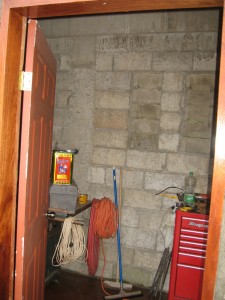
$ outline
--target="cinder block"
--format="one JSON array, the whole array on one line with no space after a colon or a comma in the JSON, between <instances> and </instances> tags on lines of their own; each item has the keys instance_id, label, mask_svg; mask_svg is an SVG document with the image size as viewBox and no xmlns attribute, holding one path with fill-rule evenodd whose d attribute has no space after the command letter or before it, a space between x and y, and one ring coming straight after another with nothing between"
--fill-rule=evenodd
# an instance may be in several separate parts
<instances>
[{"instance_id":1,"label":"cinder block","mask_svg":"<svg viewBox=\"0 0 225 300\"><path fill-rule=\"evenodd\" d=\"M58 38L48 38L47 40L53 53L56 54L58 54L57 53L62 55L64 53L70 53L73 49L73 40L70 38L65 37L62 37Z\"/></svg>"},{"instance_id":2,"label":"cinder block","mask_svg":"<svg viewBox=\"0 0 225 300\"><path fill-rule=\"evenodd\" d=\"M121 244L126 246L127 247L131 247L135 246L137 241L138 229L136 228L125 226L124 225L121 229L120 235L121 239Z\"/></svg>"},{"instance_id":3,"label":"cinder block","mask_svg":"<svg viewBox=\"0 0 225 300\"><path fill-rule=\"evenodd\" d=\"M125 188L140 189L142 188L143 184L144 173L142 171L132 170L125 169L123 172L123 185Z\"/></svg>"},{"instance_id":4,"label":"cinder block","mask_svg":"<svg viewBox=\"0 0 225 300\"><path fill-rule=\"evenodd\" d=\"M200 27L202 32L203 31L216 31L218 30L219 20L219 10L216 10L210 9L208 10L201 10L179 11L175 11L168 13L168 30L169 32L173 32L192 31L199 32Z\"/></svg>"},{"instance_id":5,"label":"cinder block","mask_svg":"<svg viewBox=\"0 0 225 300\"><path fill-rule=\"evenodd\" d=\"M128 90L130 89L131 77L131 73L127 72L115 72L117 73L109 72L98 72L96 75L96 89L100 90L104 90L113 89L118 91L119 90Z\"/></svg>"},{"instance_id":6,"label":"cinder block","mask_svg":"<svg viewBox=\"0 0 225 300\"><path fill-rule=\"evenodd\" d=\"M210 139L211 137L211 132L210 127L211 127L209 123L207 122L195 122L190 120L188 123L187 135L188 137L203 138Z\"/></svg>"},{"instance_id":7,"label":"cinder block","mask_svg":"<svg viewBox=\"0 0 225 300\"><path fill-rule=\"evenodd\" d=\"M58 108L66 108L68 106L69 100L72 94L72 91L68 90L57 90L57 92L55 96L55 107Z\"/></svg>"},{"instance_id":8,"label":"cinder block","mask_svg":"<svg viewBox=\"0 0 225 300\"><path fill-rule=\"evenodd\" d=\"M145 230L149 230L156 231L160 228L163 218L164 212L162 211L158 211L150 209L151 210L145 210L140 213L139 229L140 228L141 228Z\"/></svg>"},{"instance_id":9,"label":"cinder block","mask_svg":"<svg viewBox=\"0 0 225 300\"><path fill-rule=\"evenodd\" d=\"M201 90L189 90L186 95L187 97L187 99L190 105L202 106L206 106L209 107L210 105L213 106L214 100L214 93L213 91Z\"/></svg>"},{"instance_id":10,"label":"cinder block","mask_svg":"<svg viewBox=\"0 0 225 300\"><path fill-rule=\"evenodd\" d=\"M124 166L126 157L126 152L123 150L114 149L102 148L94 148L92 158L92 163L97 164L103 165L120 166Z\"/></svg>"},{"instance_id":11,"label":"cinder block","mask_svg":"<svg viewBox=\"0 0 225 300\"><path fill-rule=\"evenodd\" d=\"M128 227L123 226L121 233L121 240L123 245L128 246L140 248L150 249L154 250L156 245L156 232L152 231L134 228Z\"/></svg>"},{"instance_id":12,"label":"cinder block","mask_svg":"<svg viewBox=\"0 0 225 300\"><path fill-rule=\"evenodd\" d=\"M177 152L178 150L180 136L181 135L177 134L161 133L159 137L159 150L171 151L172 152Z\"/></svg>"},{"instance_id":13,"label":"cinder block","mask_svg":"<svg viewBox=\"0 0 225 300\"><path fill-rule=\"evenodd\" d=\"M42 19L44 20L40 20L38 21L44 34L44 35L46 38L51 37L52 31L52 19ZM1 22L1 4L2 0L0 0L0 24Z\"/></svg>"},{"instance_id":14,"label":"cinder block","mask_svg":"<svg viewBox=\"0 0 225 300\"><path fill-rule=\"evenodd\" d=\"M187 138L186 141L186 152L193 153L205 154L209 154L210 153L211 143L210 139L192 138Z\"/></svg>"},{"instance_id":15,"label":"cinder block","mask_svg":"<svg viewBox=\"0 0 225 300\"><path fill-rule=\"evenodd\" d=\"M156 241L157 233L153 231L146 230L139 228L138 231L137 240L134 246L147 249L155 250L156 248Z\"/></svg>"},{"instance_id":16,"label":"cinder block","mask_svg":"<svg viewBox=\"0 0 225 300\"><path fill-rule=\"evenodd\" d=\"M130 123L130 128L132 135L134 134L138 134L153 135L158 134L160 129L159 125L159 121L155 120L143 119L134 119L133 117L131 124Z\"/></svg>"},{"instance_id":17,"label":"cinder block","mask_svg":"<svg viewBox=\"0 0 225 300\"><path fill-rule=\"evenodd\" d=\"M211 91L214 90L215 86L215 74L211 74L199 73L197 74L193 74L187 75L186 80L186 87L191 90Z\"/></svg>"},{"instance_id":18,"label":"cinder block","mask_svg":"<svg viewBox=\"0 0 225 300\"><path fill-rule=\"evenodd\" d=\"M161 202L158 195L157 197L154 192L142 190L141 187L138 189L124 189L123 198L123 205L129 207L139 208L148 209L160 209L161 207Z\"/></svg>"},{"instance_id":19,"label":"cinder block","mask_svg":"<svg viewBox=\"0 0 225 300\"><path fill-rule=\"evenodd\" d=\"M138 149L142 150L140 149L151 151L157 151L158 147L158 135L140 134L133 133L130 138L129 141L130 148L138 150Z\"/></svg>"},{"instance_id":20,"label":"cinder block","mask_svg":"<svg viewBox=\"0 0 225 300\"><path fill-rule=\"evenodd\" d=\"M125 130L114 130L110 129L110 130L99 129L95 129L94 133L93 144L95 146L103 146L103 148L106 144L109 148L114 148L125 149L127 148L128 138L128 132Z\"/></svg>"},{"instance_id":21,"label":"cinder block","mask_svg":"<svg viewBox=\"0 0 225 300\"><path fill-rule=\"evenodd\" d=\"M161 90L157 89L153 89L139 88L141 89L133 90L132 97L132 102L134 102L140 104L148 104L152 103L159 104L161 101Z\"/></svg>"},{"instance_id":22,"label":"cinder block","mask_svg":"<svg viewBox=\"0 0 225 300\"><path fill-rule=\"evenodd\" d=\"M65 108L55 108L54 111L54 125L61 127L63 127L64 123L64 118L66 110Z\"/></svg>"},{"instance_id":23,"label":"cinder block","mask_svg":"<svg viewBox=\"0 0 225 300\"><path fill-rule=\"evenodd\" d=\"M104 277L107 278L115 278L114 271L115 266L115 262L108 262L105 267L104 272ZM95 276L99 278L102 276L102 271L104 266L104 262L101 260L100 259L98 266L97 272L96 272Z\"/></svg>"},{"instance_id":24,"label":"cinder block","mask_svg":"<svg viewBox=\"0 0 225 300\"><path fill-rule=\"evenodd\" d=\"M50 21L52 21L52 36L55 37L67 37L69 34L69 18L64 17L62 18L54 18Z\"/></svg>"},{"instance_id":25,"label":"cinder block","mask_svg":"<svg viewBox=\"0 0 225 300\"><path fill-rule=\"evenodd\" d=\"M139 52L143 52L143 51L147 52L162 51L178 51L182 50L183 34L175 34L177 33L170 34L158 33L156 34L142 34L134 35L132 39L132 47L133 51Z\"/></svg>"},{"instance_id":26,"label":"cinder block","mask_svg":"<svg viewBox=\"0 0 225 300\"><path fill-rule=\"evenodd\" d=\"M182 35L182 50L184 51L188 50L190 51L194 51L198 49L198 33L186 33Z\"/></svg>"},{"instance_id":27,"label":"cinder block","mask_svg":"<svg viewBox=\"0 0 225 300\"><path fill-rule=\"evenodd\" d=\"M71 75L68 71L60 71L57 73L56 86L56 94L58 90L73 90L74 86L73 81L73 79Z\"/></svg>"},{"instance_id":28,"label":"cinder block","mask_svg":"<svg viewBox=\"0 0 225 300\"><path fill-rule=\"evenodd\" d=\"M84 16L77 16L73 18L69 18L70 24L70 33L69 31L70 36L85 35L93 35L112 34L116 33L123 34L123 33L127 34L129 29L130 19L130 18L129 14L108 14L104 15L93 15L82 17Z\"/></svg>"},{"instance_id":29,"label":"cinder block","mask_svg":"<svg viewBox=\"0 0 225 300\"><path fill-rule=\"evenodd\" d=\"M145 177L145 183L144 188L147 190L154 190L159 192L168 187L172 186L176 186L182 188L183 188L184 182L184 177L180 174L173 174L169 173L165 174L166 173L160 173L146 172Z\"/></svg>"},{"instance_id":30,"label":"cinder block","mask_svg":"<svg viewBox=\"0 0 225 300\"><path fill-rule=\"evenodd\" d=\"M162 111L178 112L180 111L181 95L180 93L163 93L162 96L161 107Z\"/></svg>"},{"instance_id":31,"label":"cinder block","mask_svg":"<svg viewBox=\"0 0 225 300\"><path fill-rule=\"evenodd\" d=\"M168 72L163 74L163 83L162 87L164 91L182 91L183 89L184 74L183 73L175 72L177 73Z\"/></svg>"},{"instance_id":32,"label":"cinder block","mask_svg":"<svg viewBox=\"0 0 225 300\"><path fill-rule=\"evenodd\" d=\"M144 173L141 171L125 169L123 169L122 184L122 189L127 188L136 189L140 189L143 187L143 183ZM112 170L111 168L106 170L106 184L110 186L112 186L113 181L112 174ZM120 169L116 170L117 182L118 189L119 189L120 175Z\"/></svg>"},{"instance_id":33,"label":"cinder block","mask_svg":"<svg viewBox=\"0 0 225 300\"><path fill-rule=\"evenodd\" d=\"M132 150L128 150L127 153L127 166L133 168L142 169L147 170L145 169L156 170L162 170L165 164L166 159L166 155L165 153L147 152L143 152Z\"/></svg>"},{"instance_id":34,"label":"cinder block","mask_svg":"<svg viewBox=\"0 0 225 300\"><path fill-rule=\"evenodd\" d=\"M205 104L199 105L197 103L194 105L190 105L189 108L189 119L192 120L199 122L207 122L209 119L210 113L210 109L209 105Z\"/></svg>"},{"instance_id":35,"label":"cinder block","mask_svg":"<svg viewBox=\"0 0 225 300\"><path fill-rule=\"evenodd\" d=\"M96 108L111 109L129 109L129 92L127 91L96 91L95 94L95 106Z\"/></svg>"},{"instance_id":36,"label":"cinder block","mask_svg":"<svg viewBox=\"0 0 225 300\"><path fill-rule=\"evenodd\" d=\"M192 171L196 174L202 175L206 175L208 174L209 162L209 158L206 156L198 155L178 154L168 154L167 159L167 168L168 172L182 173L187 174L191 171Z\"/></svg>"},{"instance_id":37,"label":"cinder block","mask_svg":"<svg viewBox=\"0 0 225 300\"><path fill-rule=\"evenodd\" d=\"M92 183L103 184L104 184L105 180L105 170L103 168L93 167L89 167L88 174L88 181Z\"/></svg>"},{"instance_id":38,"label":"cinder block","mask_svg":"<svg viewBox=\"0 0 225 300\"><path fill-rule=\"evenodd\" d=\"M96 61L95 54L95 37L81 37L73 39L74 45L73 50L71 54L70 65L71 63L71 68L74 68L84 66L92 67L95 66Z\"/></svg>"},{"instance_id":39,"label":"cinder block","mask_svg":"<svg viewBox=\"0 0 225 300\"><path fill-rule=\"evenodd\" d=\"M166 31L167 25L167 12L162 12L158 13L153 12L149 13L134 13L130 15L130 33L142 33L157 32L157 33Z\"/></svg>"},{"instance_id":40,"label":"cinder block","mask_svg":"<svg viewBox=\"0 0 225 300\"><path fill-rule=\"evenodd\" d=\"M139 267L151 269L157 270L158 267L161 259L161 252L153 251L147 251L143 249L137 249L135 250L134 259L134 265Z\"/></svg>"},{"instance_id":41,"label":"cinder block","mask_svg":"<svg viewBox=\"0 0 225 300\"><path fill-rule=\"evenodd\" d=\"M180 127L181 121L181 115L177 113L169 112L163 112L161 115L160 124L160 128L167 131L178 131Z\"/></svg>"},{"instance_id":42,"label":"cinder block","mask_svg":"<svg viewBox=\"0 0 225 300\"><path fill-rule=\"evenodd\" d=\"M192 66L193 54L190 52L185 51L181 52L177 51L176 52L172 51L170 52L157 52L153 53L153 65L152 69L155 71L190 71L192 70Z\"/></svg>"},{"instance_id":43,"label":"cinder block","mask_svg":"<svg viewBox=\"0 0 225 300\"><path fill-rule=\"evenodd\" d=\"M214 32L204 32L198 33L198 50L215 51L215 52L217 51L218 43L218 32L216 31Z\"/></svg>"},{"instance_id":44,"label":"cinder block","mask_svg":"<svg viewBox=\"0 0 225 300\"><path fill-rule=\"evenodd\" d=\"M118 259L117 243L116 240L116 235L114 238L110 239L104 240L104 245L105 255L107 259L107 261L116 263L114 265L116 268ZM123 245L122 252L122 258L123 266L126 264L131 264L133 263L134 249L128 247L124 247ZM103 261L103 258L102 251L100 251L100 260ZM113 266L113 272L114 276L116 273L116 269L115 271Z\"/></svg>"},{"instance_id":45,"label":"cinder block","mask_svg":"<svg viewBox=\"0 0 225 300\"><path fill-rule=\"evenodd\" d=\"M216 52L212 52L207 51L203 52L196 52L194 55L193 70L204 71L215 71L216 69L217 56Z\"/></svg>"},{"instance_id":46,"label":"cinder block","mask_svg":"<svg viewBox=\"0 0 225 300\"><path fill-rule=\"evenodd\" d=\"M132 52L134 53L115 53L114 56L114 70L117 71L127 70L130 71L147 70L151 70L152 62L152 53L138 53Z\"/></svg>"},{"instance_id":47,"label":"cinder block","mask_svg":"<svg viewBox=\"0 0 225 300\"><path fill-rule=\"evenodd\" d=\"M100 53L96 55L96 70L99 71L112 71L113 69L113 55L111 54Z\"/></svg>"},{"instance_id":48,"label":"cinder block","mask_svg":"<svg viewBox=\"0 0 225 300\"><path fill-rule=\"evenodd\" d=\"M124 51L131 51L131 37L127 35L113 35L109 36L97 36L96 39L96 49L97 53L104 52Z\"/></svg>"},{"instance_id":49,"label":"cinder block","mask_svg":"<svg viewBox=\"0 0 225 300\"><path fill-rule=\"evenodd\" d=\"M152 103L148 104L138 104L137 109L137 118L139 118L141 120L145 121L146 119L151 120L159 120L160 114L160 105Z\"/></svg>"},{"instance_id":50,"label":"cinder block","mask_svg":"<svg viewBox=\"0 0 225 300\"><path fill-rule=\"evenodd\" d=\"M132 264L128 264L130 265L125 265L123 268L123 274L124 272L123 278L124 276L124 281L129 282L133 282L131 283L137 286L144 286L149 287L150 285L150 278L152 275L152 273L150 269L137 267Z\"/></svg>"},{"instance_id":51,"label":"cinder block","mask_svg":"<svg viewBox=\"0 0 225 300\"><path fill-rule=\"evenodd\" d=\"M150 73L146 72L148 73L142 73L134 74L133 86L138 88L141 89L151 89L149 90L156 89L160 89L162 85L162 74L160 73L153 73L155 74Z\"/></svg>"},{"instance_id":52,"label":"cinder block","mask_svg":"<svg viewBox=\"0 0 225 300\"><path fill-rule=\"evenodd\" d=\"M122 211L121 224L125 226L134 227L132 228L137 228L139 224L139 214L137 210L138 209L124 207Z\"/></svg>"},{"instance_id":53,"label":"cinder block","mask_svg":"<svg viewBox=\"0 0 225 300\"><path fill-rule=\"evenodd\" d=\"M96 109L94 113L94 127L97 128L102 128L121 129L127 129L128 125L128 112L125 110L106 110Z\"/></svg>"},{"instance_id":54,"label":"cinder block","mask_svg":"<svg viewBox=\"0 0 225 300\"><path fill-rule=\"evenodd\" d=\"M113 186L108 186L100 184L91 184L90 182L88 189L88 194L90 198L91 199L95 198L100 199L104 197L105 196L111 199L112 200L114 199L114 195Z\"/></svg>"},{"instance_id":55,"label":"cinder block","mask_svg":"<svg viewBox=\"0 0 225 300\"><path fill-rule=\"evenodd\" d=\"M107 258L107 262L114 262L116 265L118 258L117 249L116 236L115 238L105 239L104 242L104 249L105 255ZM104 259L103 255L101 250L99 254L99 258L102 262Z\"/></svg>"}]
</instances>

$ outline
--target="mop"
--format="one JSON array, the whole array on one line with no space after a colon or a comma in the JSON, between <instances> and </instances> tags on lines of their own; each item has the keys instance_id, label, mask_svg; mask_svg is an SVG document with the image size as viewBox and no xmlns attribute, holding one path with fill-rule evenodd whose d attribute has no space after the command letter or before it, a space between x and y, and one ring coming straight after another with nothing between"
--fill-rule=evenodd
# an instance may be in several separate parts
<instances>
[{"instance_id":1,"label":"mop","mask_svg":"<svg viewBox=\"0 0 225 300\"><path fill-rule=\"evenodd\" d=\"M116 299L133 298L140 296L142 296L142 291L125 292L123 286L123 282L122 263L121 249L120 236L120 222L119 222L117 230L117 242L118 252L119 270L119 276L120 286L120 290L119 294L113 295L109 295L104 297L105 300L109 299L110 300ZM118 209L117 191L116 180L116 171L114 166L113 169L113 176L114 188L114 192L115 204Z\"/></svg>"}]
</instances>

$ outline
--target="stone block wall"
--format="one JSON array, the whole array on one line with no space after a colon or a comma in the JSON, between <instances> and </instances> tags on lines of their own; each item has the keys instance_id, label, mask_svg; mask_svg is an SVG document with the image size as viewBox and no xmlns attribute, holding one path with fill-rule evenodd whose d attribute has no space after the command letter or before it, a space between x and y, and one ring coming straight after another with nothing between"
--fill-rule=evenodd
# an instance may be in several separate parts
<instances>
[{"instance_id":1,"label":"stone block wall","mask_svg":"<svg viewBox=\"0 0 225 300\"><path fill-rule=\"evenodd\" d=\"M184 188L184 177L192 170L197 178L196 192L206 192L210 187L211 164L213 149L213 117L216 105L216 68L218 56L218 44L219 10L187 11L154 12L77 17L43 20L41 24L58 64L53 142L53 147L64 149L78 148L80 152L75 157L73 176L82 192L88 193L90 198L113 197L112 167L116 166L118 181L122 170L122 209L121 232L124 272L124 279L133 283L150 287L159 264L162 253L166 245L161 229L168 209L176 200L155 194L170 186ZM115 240L104 241L107 260L105 277L115 279L117 261ZM71 263L65 268L87 274L86 264ZM96 276L101 276L103 260L101 255ZM83 214L88 225L89 211ZM171 192L179 191L172 188Z\"/></svg>"}]
</instances>

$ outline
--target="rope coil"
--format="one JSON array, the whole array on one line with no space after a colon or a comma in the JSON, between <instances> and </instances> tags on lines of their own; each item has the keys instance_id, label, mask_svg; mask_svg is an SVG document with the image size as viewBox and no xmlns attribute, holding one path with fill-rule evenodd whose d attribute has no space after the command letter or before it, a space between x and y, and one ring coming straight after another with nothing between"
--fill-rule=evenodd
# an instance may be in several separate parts
<instances>
[{"instance_id":1,"label":"rope coil","mask_svg":"<svg viewBox=\"0 0 225 300\"><path fill-rule=\"evenodd\" d=\"M78 258L83 255L86 250L85 241L85 237L84 232L82 226L78 224L74 224L77 218L73 217L69 217L64 220L64 221L62 230L60 235L59 240L52 258L52 265L55 266L59 266L68 263L72 261L80 262L86 261L85 260L78 261Z\"/></svg>"}]
</instances>

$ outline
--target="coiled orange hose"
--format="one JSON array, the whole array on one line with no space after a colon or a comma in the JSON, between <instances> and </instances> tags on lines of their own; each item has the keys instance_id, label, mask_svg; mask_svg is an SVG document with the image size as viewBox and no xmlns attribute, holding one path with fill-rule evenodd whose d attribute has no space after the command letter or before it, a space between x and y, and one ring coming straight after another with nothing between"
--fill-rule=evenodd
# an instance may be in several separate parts
<instances>
[{"instance_id":1,"label":"coiled orange hose","mask_svg":"<svg viewBox=\"0 0 225 300\"><path fill-rule=\"evenodd\" d=\"M116 207L112 200L105 197L99 200L94 198L92 201L92 205L90 217L90 221L89 225L87 246L88 254L87 260L88 270L90 275L95 275L98 267L99 255L100 239L104 239L113 238L116 234L118 223L118 212ZM105 265L105 259L103 264ZM104 248L103 251L104 252Z\"/></svg>"}]
</instances>

